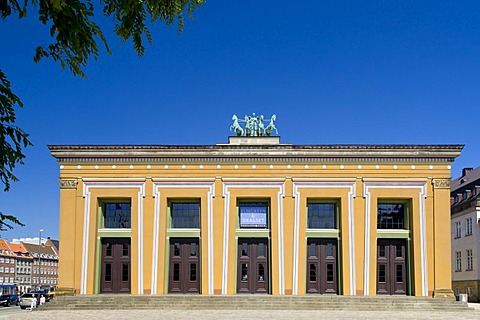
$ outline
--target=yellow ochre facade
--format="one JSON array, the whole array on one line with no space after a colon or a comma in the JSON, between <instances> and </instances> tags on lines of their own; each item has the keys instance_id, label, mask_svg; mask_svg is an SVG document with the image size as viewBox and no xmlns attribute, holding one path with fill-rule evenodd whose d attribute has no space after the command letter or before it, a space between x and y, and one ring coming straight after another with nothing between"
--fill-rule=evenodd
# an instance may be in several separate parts
<instances>
[{"instance_id":1,"label":"yellow ochre facade","mask_svg":"<svg viewBox=\"0 0 480 320\"><path fill-rule=\"evenodd\" d=\"M162 295L172 293L186 293L208 295L230 295L246 293L281 295L328 294L351 295L400 295L454 297L451 290L450 235L450 182L451 164L463 149L462 145L294 145L280 143L279 137L229 137L228 144L206 145L88 145L50 145L49 149L60 165L60 241L62 248L59 265L59 286L74 288L78 294L122 293Z\"/></svg>"}]
</instances>

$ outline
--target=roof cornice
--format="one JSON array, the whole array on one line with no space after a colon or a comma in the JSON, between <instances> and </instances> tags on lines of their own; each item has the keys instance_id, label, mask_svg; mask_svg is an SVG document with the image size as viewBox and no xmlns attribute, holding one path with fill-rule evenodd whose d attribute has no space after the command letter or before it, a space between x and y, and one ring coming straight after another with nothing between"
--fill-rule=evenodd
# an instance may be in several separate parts
<instances>
[{"instance_id":1,"label":"roof cornice","mask_svg":"<svg viewBox=\"0 0 480 320\"><path fill-rule=\"evenodd\" d=\"M203 162L207 161L224 162L249 162L253 161L260 162L281 162L285 161L292 162L334 162L338 161L353 162L452 162L460 153L464 146L460 145L292 145L281 144L277 145L48 145L51 154L61 163L91 162L135 162L139 163L147 162L151 163L160 162L168 163L181 161L188 162Z\"/></svg>"}]
</instances>

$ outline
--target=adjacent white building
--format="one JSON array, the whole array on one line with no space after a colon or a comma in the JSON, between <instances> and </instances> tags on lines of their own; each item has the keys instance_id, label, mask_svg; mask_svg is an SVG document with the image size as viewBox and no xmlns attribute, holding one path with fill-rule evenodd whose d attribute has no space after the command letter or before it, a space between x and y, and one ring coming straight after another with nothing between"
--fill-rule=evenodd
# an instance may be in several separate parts
<instances>
[{"instance_id":1,"label":"adjacent white building","mask_svg":"<svg viewBox=\"0 0 480 320\"><path fill-rule=\"evenodd\" d=\"M478 223L480 219L480 167L475 169L471 168L464 168L462 171L462 176L452 181L451 186L451 228L452 250L452 288L456 295L466 293L470 302L476 302L480 301L480 270L479 266L480 260L480 232Z\"/></svg>"}]
</instances>

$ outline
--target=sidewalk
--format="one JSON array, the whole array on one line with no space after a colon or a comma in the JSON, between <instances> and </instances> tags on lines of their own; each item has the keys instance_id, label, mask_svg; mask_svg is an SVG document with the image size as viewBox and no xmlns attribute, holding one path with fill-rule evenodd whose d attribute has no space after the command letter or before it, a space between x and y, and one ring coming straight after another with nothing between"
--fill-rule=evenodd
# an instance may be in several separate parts
<instances>
[{"instance_id":1,"label":"sidewalk","mask_svg":"<svg viewBox=\"0 0 480 320\"><path fill-rule=\"evenodd\" d=\"M468 306L475 309L476 311L480 312L480 303L468 303Z\"/></svg>"},{"instance_id":2,"label":"sidewalk","mask_svg":"<svg viewBox=\"0 0 480 320\"><path fill-rule=\"evenodd\" d=\"M259 319L263 320L312 319L375 319L424 319L428 320L439 319L453 320L464 319L480 319L480 305L475 303L475 310L470 312L445 312L431 311L427 312L411 311L394 312L380 311L322 311L306 310L302 311L294 310L280 310L274 311L256 310L194 310L190 311L184 310L93 310L67 311L63 310L45 311L30 311L18 309L18 312L0 313L0 319L4 319L29 320L34 319L38 320L89 319L109 319L113 320L122 319L140 319L144 320L151 319L169 319L222 320L226 319L245 320Z\"/></svg>"}]
</instances>

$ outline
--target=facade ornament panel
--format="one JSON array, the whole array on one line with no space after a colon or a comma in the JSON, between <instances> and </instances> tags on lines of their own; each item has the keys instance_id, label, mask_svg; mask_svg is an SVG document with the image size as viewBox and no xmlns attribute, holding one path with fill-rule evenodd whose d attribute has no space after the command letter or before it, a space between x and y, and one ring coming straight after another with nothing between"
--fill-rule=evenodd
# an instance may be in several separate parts
<instances>
[{"instance_id":1,"label":"facade ornament panel","mask_svg":"<svg viewBox=\"0 0 480 320\"><path fill-rule=\"evenodd\" d=\"M59 180L60 184L60 188L63 189L76 189L78 184L77 180L63 180L61 179Z\"/></svg>"},{"instance_id":2,"label":"facade ornament panel","mask_svg":"<svg viewBox=\"0 0 480 320\"><path fill-rule=\"evenodd\" d=\"M451 184L451 180L449 179L433 179L434 190L435 189L450 189Z\"/></svg>"}]
</instances>

